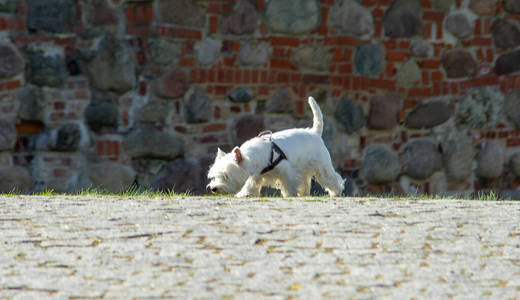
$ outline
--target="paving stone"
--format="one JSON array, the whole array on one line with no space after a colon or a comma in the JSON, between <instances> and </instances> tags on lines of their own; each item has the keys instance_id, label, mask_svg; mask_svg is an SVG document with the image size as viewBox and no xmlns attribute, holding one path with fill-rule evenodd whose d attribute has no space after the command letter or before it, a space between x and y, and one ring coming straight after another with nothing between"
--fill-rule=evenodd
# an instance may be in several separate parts
<instances>
[{"instance_id":1,"label":"paving stone","mask_svg":"<svg viewBox=\"0 0 520 300\"><path fill-rule=\"evenodd\" d=\"M194 158L186 158L188 159L181 158L165 165L163 167L154 178L151 185L154 190L167 191L173 191L177 193L204 194L205 192L203 183L207 173L201 170L201 165L198 159Z\"/></svg>"},{"instance_id":2,"label":"paving stone","mask_svg":"<svg viewBox=\"0 0 520 300\"><path fill-rule=\"evenodd\" d=\"M15 13L18 11L19 3L18 5L18 0L0 0L0 12L5 13Z\"/></svg>"},{"instance_id":3,"label":"paving stone","mask_svg":"<svg viewBox=\"0 0 520 300\"><path fill-rule=\"evenodd\" d=\"M181 97L185 94L189 87L189 82L186 74L181 70L177 69L173 69L165 73L165 74L158 78L155 87L155 91L157 95L162 98L173 99Z\"/></svg>"},{"instance_id":4,"label":"paving stone","mask_svg":"<svg viewBox=\"0 0 520 300\"><path fill-rule=\"evenodd\" d=\"M455 48L446 51L442 57L441 61L444 69L448 78L457 78L470 77L476 75L479 69L478 63L473 57L470 52L465 49L461 48Z\"/></svg>"},{"instance_id":5,"label":"paving stone","mask_svg":"<svg viewBox=\"0 0 520 300\"><path fill-rule=\"evenodd\" d=\"M68 71L65 62L65 58L60 55L44 54L46 53L38 51L36 52L30 51L28 55L27 69L26 74L30 83L40 86L60 87L64 85L68 76Z\"/></svg>"},{"instance_id":6,"label":"paving stone","mask_svg":"<svg viewBox=\"0 0 520 300\"><path fill-rule=\"evenodd\" d=\"M520 177L520 152L516 152L512 154L510 158L510 166L513 173L516 177Z\"/></svg>"},{"instance_id":7,"label":"paving stone","mask_svg":"<svg viewBox=\"0 0 520 300\"><path fill-rule=\"evenodd\" d=\"M185 118L188 123L199 123L209 121L211 117L213 110L212 101L201 88L196 88L187 93L184 105L184 114Z\"/></svg>"},{"instance_id":8,"label":"paving stone","mask_svg":"<svg viewBox=\"0 0 520 300\"><path fill-rule=\"evenodd\" d=\"M437 144L433 141L429 139L419 139L410 142L403 147L402 154L402 159L403 173L412 178L422 180L429 178L435 172L441 169L442 165L442 158Z\"/></svg>"},{"instance_id":9,"label":"paving stone","mask_svg":"<svg viewBox=\"0 0 520 300\"><path fill-rule=\"evenodd\" d=\"M417 39L412 41L410 51L412 55L416 57L425 58L433 56L433 47L431 43L429 42L430 41Z\"/></svg>"},{"instance_id":10,"label":"paving stone","mask_svg":"<svg viewBox=\"0 0 520 300\"><path fill-rule=\"evenodd\" d=\"M252 100L253 96L254 96L252 91L248 88L242 87L235 89L228 94L228 99L232 101L232 102L241 103L246 103Z\"/></svg>"},{"instance_id":11,"label":"paving stone","mask_svg":"<svg viewBox=\"0 0 520 300\"><path fill-rule=\"evenodd\" d=\"M0 178L3 178L0 181L0 193L8 193L12 192L27 193L31 192L33 189L33 180L28 170L25 168L18 166L0 166Z\"/></svg>"},{"instance_id":12,"label":"paving stone","mask_svg":"<svg viewBox=\"0 0 520 300\"><path fill-rule=\"evenodd\" d=\"M265 108L266 112L273 113L290 113L294 111L294 107L293 94L289 88L280 88L275 92L265 104Z\"/></svg>"},{"instance_id":13,"label":"paving stone","mask_svg":"<svg viewBox=\"0 0 520 300\"><path fill-rule=\"evenodd\" d=\"M398 120L398 115L400 108L400 98L396 96L392 95L380 95L372 98L370 102L370 108L369 110L367 124L369 128L379 130L386 130L394 128L397 124Z\"/></svg>"},{"instance_id":14,"label":"paving stone","mask_svg":"<svg viewBox=\"0 0 520 300\"><path fill-rule=\"evenodd\" d=\"M504 100L504 95L495 87L487 86L485 87L479 87L468 90L465 97L458 101L455 115L457 124L469 128L474 128L483 129L495 127L500 121L502 117L502 112Z\"/></svg>"},{"instance_id":15,"label":"paving stone","mask_svg":"<svg viewBox=\"0 0 520 300\"><path fill-rule=\"evenodd\" d=\"M360 104L347 98L345 95L339 102L334 116L342 129L349 134L351 134L357 131L363 127L365 123L365 119L363 109Z\"/></svg>"},{"instance_id":16,"label":"paving stone","mask_svg":"<svg viewBox=\"0 0 520 300\"><path fill-rule=\"evenodd\" d=\"M97 104L91 104L87 106L84 113L85 117L85 121L89 126L92 130L97 131L103 128L116 128L118 124L119 118L119 111L117 105L111 102L104 102Z\"/></svg>"},{"instance_id":17,"label":"paving stone","mask_svg":"<svg viewBox=\"0 0 520 300\"><path fill-rule=\"evenodd\" d=\"M381 184L386 184L396 181L400 171L398 158L396 154L391 151L388 147L380 145L369 145L365 150L363 154L363 161L360 175L367 183L376 185Z\"/></svg>"},{"instance_id":18,"label":"paving stone","mask_svg":"<svg viewBox=\"0 0 520 300\"><path fill-rule=\"evenodd\" d=\"M267 5L265 16L266 22L269 27L272 31L291 34L300 34L308 32L314 29L318 26L321 13L320 6L316 0L271 0Z\"/></svg>"},{"instance_id":19,"label":"paving stone","mask_svg":"<svg viewBox=\"0 0 520 300\"><path fill-rule=\"evenodd\" d=\"M481 148L476 157L477 163L477 167L475 172L478 177L491 179L501 177L504 165L505 157L504 149L502 145L495 141L487 141L480 144Z\"/></svg>"},{"instance_id":20,"label":"paving stone","mask_svg":"<svg viewBox=\"0 0 520 300\"><path fill-rule=\"evenodd\" d=\"M475 155L474 147L471 138L468 137L462 134L457 134L452 138L443 143L443 160L446 173L449 180L453 182L463 182L469 178L473 172L473 162Z\"/></svg>"},{"instance_id":21,"label":"paving stone","mask_svg":"<svg viewBox=\"0 0 520 300\"><path fill-rule=\"evenodd\" d=\"M88 174L89 178L92 183L92 188L99 189L113 193L119 193L128 190L134 182L137 173L129 166L123 165L118 162L105 162L88 165Z\"/></svg>"},{"instance_id":22,"label":"paving stone","mask_svg":"<svg viewBox=\"0 0 520 300\"><path fill-rule=\"evenodd\" d=\"M208 67L212 65L219 59L222 46L221 41L216 39L210 38L205 38L201 43L197 44L196 48L197 54L197 59L198 63L204 66Z\"/></svg>"},{"instance_id":23,"label":"paving stone","mask_svg":"<svg viewBox=\"0 0 520 300\"><path fill-rule=\"evenodd\" d=\"M452 114L449 104L444 101L440 100L427 101L429 102L419 104L415 106L413 110L408 113L405 120L405 125L409 128L415 129L426 128L430 128L442 124L448 120L449 120Z\"/></svg>"},{"instance_id":24,"label":"paving stone","mask_svg":"<svg viewBox=\"0 0 520 300\"><path fill-rule=\"evenodd\" d=\"M407 87L412 87L414 84L422 79L422 71L419 66L415 60L409 60L400 67L397 73L396 77L398 86Z\"/></svg>"},{"instance_id":25,"label":"paving stone","mask_svg":"<svg viewBox=\"0 0 520 300\"><path fill-rule=\"evenodd\" d=\"M221 29L223 34L232 34L237 35L246 34L250 34L254 32L256 28L258 20L258 13L255 6L250 1L246 0L239 0L236 4L231 15L224 18L221 24Z\"/></svg>"},{"instance_id":26,"label":"paving stone","mask_svg":"<svg viewBox=\"0 0 520 300\"><path fill-rule=\"evenodd\" d=\"M163 132L156 129L143 128L134 130L123 140L122 147L126 155L134 159L139 158L157 159L172 160L184 154L184 142L182 138L176 134L168 132Z\"/></svg>"},{"instance_id":27,"label":"paving stone","mask_svg":"<svg viewBox=\"0 0 520 300\"><path fill-rule=\"evenodd\" d=\"M506 116L513 124L518 130L520 127L520 92L516 91L513 91L509 93L505 99L504 104L503 110Z\"/></svg>"},{"instance_id":28,"label":"paving stone","mask_svg":"<svg viewBox=\"0 0 520 300\"><path fill-rule=\"evenodd\" d=\"M250 66L261 66L268 62L270 56L270 52L268 44L262 43L258 44L249 42L250 43L245 43L239 51L238 56L239 60L243 65Z\"/></svg>"},{"instance_id":29,"label":"paving stone","mask_svg":"<svg viewBox=\"0 0 520 300\"><path fill-rule=\"evenodd\" d=\"M497 13L498 7L498 0L471 0L469 7L472 10L478 15L483 16L493 16Z\"/></svg>"},{"instance_id":30,"label":"paving stone","mask_svg":"<svg viewBox=\"0 0 520 300\"><path fill-rule=\"evenodd\" d=\"M68 123L60 126L56 128L45 134L45 145L48 149L53 151L74 152L78 150L83 139L87 138L82 136L84 132L81 131L80 125L73 123Z\"/></svg>"},{"instance_id":31,"label":"paving stone","mask_svg":"<svg viewBox=\"0 0 520 300\"><path fill-rule=\"evenodd\" d=\"M384 32L387 37L394 38L409 38L415 36L423 36L424 27L422 19L422 6L420 0L394 0L385 13L383 20Z\"/></svg>"},{"instance_id":32,"label":"paving stone","mask_svg":"<svg viewBox=\"0 0 520 300\"><path fill-rule=\"evenodd\" d=\"M359 74L364 76L369 75L375 75L380 74L383 70L384 61L383 52L380 46L376 44L364 44L357 47L354 60L356 71Z\"/></svg>"},{"instance_id":33,"label":"paving stone","mask_svg":"<svg viewBox=\"0 0 520 300\"><path fill-rule=\"evenodd\" d=\"M97 89L105 91L111 91L122 94L134 88L136 84L136 74L135 70L136 66L135 53L126 42L122 41L111 35L106 35L100 44L99 49L96 55L87 65L87 73L89 78L89 82Z\"/></svg>"},{"instance_id":34,"label":"paving stone","mask_svg":"<svg viewBox=\"0 0 520 300\"><path fill-rule=\"evenodd\" d=\"M491 30L495 47L500 48L513 48L520 45L520 30L518 26L515 22L505 19L497 19L492 23Z\"/></svg>"},{"instance_id":35,"label":"paving stone","mask_svg":"<svg viewBox=\"0 0 520 300\"><path fill-rule=\"evenodd\" d=\"M15 125L14 122L5 120L0 120L0 151L13 150L17 139L17 130Z\"/></svg>"},{"instance_id":36,"label":"paving stone","mask_svg":"<svg viewBox=\"0 0 520 300\"><path fill-rule=\"evenodd\" d=\"M504 3L504 7L507 11L511 13L518 14L520 13L520 2L519 2L515 0L505 0Z\"/></svg>"},{"instance_id":37,"label":"paving stone","mask_svg":"<svg viewBox=\"0 0 520 300\"><path fill-rule=\"evenodd\" d=\"M72 32L77 21L76 14L76 4L74 0L27 0L27 28L31 31L44 31L52 33L65 33Z\"/></svg>"},{"instance_id":38,"label":"paving stone","mask_svg":"<svg viewBox=\"0 0 520 300\"><path fill-rule=\"evenodd\" d=\"M7 298L136 298L269 299L306 299L349 298L406 299L414 296L435 299L454 297L481 299L484 295L504 299L517 297L519 282L515 260L520 256L518 226L520 215L518 201L414 200L396 201L385 199L341 198L295 198L290 201L279 198L236 199L223 197L123 197L79 196L32 197L26 196L0 197L0 219L4 220L1 230L3 240L0 249L4 255L0 276L3 280L1 294Z\"/></svg>"},{"instance_id":39,"label":"paving stone","mask_svg":"<svg viewBox=\"0 0 520 300\"><path fill-rule=\"evenodd\" d=\"M368 9L357 2L353 0L343 0L336 3L330 10L328 20L329 26L330 26L338 30L344 35L359 36L368 36L372 34L374 25L372 15Z\"/></svg>"},{"instance_id":40,"label":"paving stone","mask_svg":"<svg viewBox=\"0 0 520 300\"><path fill-rule=\"evenodd\" d=\"M159 20L164 23L168 23L183 26L193 27L198 28L202 28L205 23L205 16L203 12L196 3L190 0L158 0L159 13Z\"/></svg>"},{"instance_id":41,"label":"paving stone","mask_svg":"<svg viewBox=\"0 0 520 300\"><path fill-rule=\"evenodd\" d=\"M3 41L0 44L0 78L4 78L11 77L24 71L25 61L23 57L16 47L11 43Z\"/></svg>"},{"instance_id":42,"label":"paving stone","mask_svg":"<svg viewBox=\"0 0 520 300\"><path fill-rule=\"evenodd\" d=\"M446 29L458 38L461 39L465 39L469 37L473 34L474 30L474 25L470 23L469 19L467 18L466 14L460 13L455 13L450 15L446 19Z\"/></svg>"},{"instance_id":43,"label":"paving stone","mask_svg":"<svg viewBox=\"0 0 520 300\"><path fill-rule=\"evenodd\" d=\"M166 39L161 38L151 41L147 49L148 54L150 59L152 63L162 67L172 65L175 61L181 54L181 44L177 42Z\"/></svg>"},{"instance_id":44,"label":"paving stone","mask_svg":"<svg viewBox=\"0 0 520 300\"><path fill-rule=\"evenodd\" d=\"M264 119L262 115L243 115L234 121L232 127L232 139L233 145L240 145L249 139L257 136L260 132L264 130Z\"/></svg>"},{"instance_id":45,"label":"paving stone","mask_svg":"<svg viewBox=\"0 0 520 300\"><path fill-rule=\"evenodd\" d=\"M43 122L45 118L45 113L46 103L44 94L41 88L39 87L27 84L19 91L19 99L20 101L18 111L18 118L23 121Z\"/></svg>"},{"instance_id":46,"label":"paving stone","mask_svg":"<svg viewBox=\"0 0 520 300\"><path fill-rule=\"evenodd\" d=\"M166 101L157 99L153 99L148 103L141 107L136 115L136 120L138 124L153 124L160 125L167 124L171 109L169 103L166 103Z\"/></svg>"},{"instance_id":47,"label":"paving stone","mask_svg":"<svg viewBox=\"0 0 520 300\"><path fill-rule=\"evenodd\" d=\"M114 8L105 1L103 0L93 0L86 3L82 7L85 17L85 23L89 26L117 26L119 21L117 9Z\"/></svg>"},{"instance_id":48,"label":"paving stone","mask_svg":"<svg viewBox=\"0 0 520 300\"><path fill-rule=\"evenodd\" d=\"M495 63L495 73L498 75L504 75L520 71L520 50L516 50L508 53L503 54L499 56Z\"/></svg>"},{"instance_id":49,"label":"paving stone","mask_svg":"<svg viewBox=\"0 0 520 300\"><path fill-rule=\"evenodd\" d=\"M320 45L311 45L309 46L304 46L296 49L291 57L291 61L293 65L297 66L304 70L319 71L324 71L329 70L329 65L330 57L328 49Z\"/></svg>"}]
</instances>

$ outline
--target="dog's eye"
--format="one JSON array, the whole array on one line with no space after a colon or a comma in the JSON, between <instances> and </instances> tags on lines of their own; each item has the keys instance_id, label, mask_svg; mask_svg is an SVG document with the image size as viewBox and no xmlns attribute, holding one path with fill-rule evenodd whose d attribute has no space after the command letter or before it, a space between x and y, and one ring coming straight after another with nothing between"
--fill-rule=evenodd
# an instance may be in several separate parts
<instances>
[{"instance_id":1,"label":"dog's eye","mask_svg":"<svg viewBox=\"0 0 520 300\"><path fill-rule=\"evenodd\" d=\"M223 179L224 177L224 180L228 181L229 179L228 175L224 174Z\"/></svg>"}]
</instances>

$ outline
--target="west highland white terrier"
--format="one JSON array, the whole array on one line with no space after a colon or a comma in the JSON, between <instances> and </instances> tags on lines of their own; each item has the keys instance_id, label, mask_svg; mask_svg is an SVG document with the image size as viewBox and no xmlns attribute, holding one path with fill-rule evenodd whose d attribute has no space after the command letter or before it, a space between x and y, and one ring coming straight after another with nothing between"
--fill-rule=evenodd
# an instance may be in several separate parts
<instances>
[{"instance_id":1,"label":"west highland white terrier","mask_svg":"<svg viewBox=\"0 0 520 300\"><path fill-rule=\"evenodd\" d=\"M208 173L209 182L208 187L213 193L236 193L236 197L260 196L261 187L266 186L280 189L283 197L310 195L311 179L313 178L326 189L330 197L340 196L344 186L344 179L334 170L329 153L321 137L323 130L323 118L321 110L313 97L309 97L308 101L313 114L313 128L294 128L272 133L268 131L261 133L256 137L244 142L240 147L236 147L229 153L224 153L219 147L215 160Z\"/></svg>"}]
</instances>

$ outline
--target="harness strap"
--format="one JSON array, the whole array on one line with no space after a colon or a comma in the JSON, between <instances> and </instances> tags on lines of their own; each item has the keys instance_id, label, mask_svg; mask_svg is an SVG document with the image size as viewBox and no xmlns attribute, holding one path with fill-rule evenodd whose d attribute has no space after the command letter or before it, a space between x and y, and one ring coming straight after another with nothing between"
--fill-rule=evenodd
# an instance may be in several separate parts
<instances>
[{"instance_id":1,"label":"harness strap","mask_svg":"<svg viewBox=\"0 0 520 300\"><path fill-rule=\"evenodd\" d=\"M273 142L271 142L272 146L272 148L270 158L270 162L268 166L263 169L259 174L263 174L275 168L283 159L287 159L286 155L285 154L279 146ZM276 151L279 155L275 161L273 161L274 153Z\"/></svg>"}]
</instances>

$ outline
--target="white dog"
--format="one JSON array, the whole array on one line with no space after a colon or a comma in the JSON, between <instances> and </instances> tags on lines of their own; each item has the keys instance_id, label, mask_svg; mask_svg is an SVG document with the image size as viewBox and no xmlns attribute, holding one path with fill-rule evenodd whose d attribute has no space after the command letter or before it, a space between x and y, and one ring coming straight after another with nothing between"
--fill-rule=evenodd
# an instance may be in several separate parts
<instances>
[{"instance_id":1,"label":"white dog","mask_svg":"<svg viewBox=\"0 0 520 300\"><path fill-rule=\"evenodd\" d=\"M262 185L280 189L283 197L310 195L310 184L313 177L326 189L331 197L340 196L345 182L338 173L334 170L329 153L321 137L323 129L323 117L320 109L314 98L310 97L308 101L313 114L313 127L289 129L274 133L268 132L262 132L258 136L247 141L227 154L219 149L214 163L209 170L208 177L210 181L208 188L214 193L236 193L237 197L259 196Z\"/></svg>"}]
</instances>

